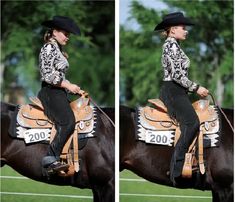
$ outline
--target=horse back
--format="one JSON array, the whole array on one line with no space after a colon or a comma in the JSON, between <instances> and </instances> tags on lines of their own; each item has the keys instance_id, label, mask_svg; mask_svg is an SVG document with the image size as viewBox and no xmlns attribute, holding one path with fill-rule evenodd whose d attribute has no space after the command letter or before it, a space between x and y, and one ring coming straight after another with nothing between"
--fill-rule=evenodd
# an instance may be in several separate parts
<instances>
[{"instance_id":1,"label":"horse back","mask_svg":"<svg viewBox=\"0 0 235 202\"><path fill-rule=\"evenodd\" d=\"M5 113L14 112L16 108L16 105L8 103L2 102L1 103L1 113Z\"/></svg>"}]
</instances>

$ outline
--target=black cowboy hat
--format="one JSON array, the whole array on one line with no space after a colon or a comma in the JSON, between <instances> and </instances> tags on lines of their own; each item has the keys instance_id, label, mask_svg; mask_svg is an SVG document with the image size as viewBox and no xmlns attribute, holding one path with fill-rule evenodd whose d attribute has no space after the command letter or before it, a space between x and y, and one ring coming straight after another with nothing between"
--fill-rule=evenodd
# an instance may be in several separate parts
<instances>
[{"instance_id":1,"label":"black cowboy hat","mask_svg":"<svg viewBox=\"0 0 235 202\"><path fill-rule=\"evenodd\" d=\"M71 18L63 16L54 16L52 20L49 20L42 22L42 26L43 25L49 28L55 28L64 30L64 31L78 35L80 35L80 30L78 26L76 24Z\"/></svg>"},{"instance_id":2,"label":"black cowboy hat","mask_svg":"<svg viewBox=\"0 0 235 202\"><path fill-rule=\"evenodd\" d=\"M182 12L175 12L164 16L162 22L161 22L156 26L154 30L163 30L167 28L172 26L183 25L193 25L195 24L191 22L191 20L185 17L184 16Z\"/></svg>"}]
</instances>

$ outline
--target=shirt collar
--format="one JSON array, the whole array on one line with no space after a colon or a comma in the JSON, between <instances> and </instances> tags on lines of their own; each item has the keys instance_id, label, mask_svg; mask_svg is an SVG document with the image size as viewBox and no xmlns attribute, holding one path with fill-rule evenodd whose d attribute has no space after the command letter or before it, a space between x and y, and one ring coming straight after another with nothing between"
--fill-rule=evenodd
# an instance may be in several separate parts
<instances>
[{"instance_id":1,"label":"shirt collar","mask_svg":"<svg viewBox=\"0 0 235 202\"><path fill-rule=\"evenodd\" d=\"M178 44L178 42L174 37L168 36L166 40L167 41L173 42L177 42Z\"/></svg>"},{"instance_id":2,"label":"shirt collar","mask_svg":"<svg viewBox=\"0 0 235 202\"><path fill-rule=\"evenodd\" d=\"M50 38L49 42L57 45L58 47L58 43L54 38Z\"/></svg>"}]
</instances>

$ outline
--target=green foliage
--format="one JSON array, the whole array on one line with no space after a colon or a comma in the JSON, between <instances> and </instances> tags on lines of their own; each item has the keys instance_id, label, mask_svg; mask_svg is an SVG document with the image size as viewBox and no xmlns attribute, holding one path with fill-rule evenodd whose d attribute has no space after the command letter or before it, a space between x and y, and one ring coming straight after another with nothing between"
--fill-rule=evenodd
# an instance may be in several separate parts
<instances>
[{"instance_id":1,"label":"green foliage","mask_svg":"<svg viewBox=\"0 0 235 202\"><path fill-rule=\"evenodd\" d=\"M209 89L211 93L215 96L218 102L224 107L233 107L233 15L233 1L163 1L168 5L168 10L159 11L147 8L137 1L132 1L131 6L131 18L135 19L141 27L139 31L133 31L124 26L121 26L120 33L120 69L121 103L129 105L133 107L140 104L143 105L147 103L147 99L154 98L158 96L162 78L161 56L163 40L159 33L152 32L154 28L161 20L163 15L175 11L182 11L193 20L195 26L189 29L189 35L187 40L181 43L183 49L189 57L191 61L191 65L189 75L190 79ZM156 0L156 4L160 1Z\"/></svg>"},{"instance_id":2,"label":"green foliage","mask_svg":"<svg viewBox=\"0 0 235 202\"><path fill-rule=\"evenodd\" d=\"M70 67L68 73L67 78L80 86L89 93L94 100L103 105L114 105L114 26L114 1L105 2L93 1L61 1L56 0L52 1L2 1L2 22L1 39L2 53L1 62L4 67L2 93L3 97L8 91L13 82L25 89L27 96L32 94L36 95L40 88L40 78L38 66L38 57L40 49L43 44L43 36L46 30L41 26L41 22L45 20L50 19L55 15L62 15L71 17L79 26L81 30L81 36L77 36L71 35L69 43L64 49L69 55L69 59Z\"/></svg>"}]
</instances>

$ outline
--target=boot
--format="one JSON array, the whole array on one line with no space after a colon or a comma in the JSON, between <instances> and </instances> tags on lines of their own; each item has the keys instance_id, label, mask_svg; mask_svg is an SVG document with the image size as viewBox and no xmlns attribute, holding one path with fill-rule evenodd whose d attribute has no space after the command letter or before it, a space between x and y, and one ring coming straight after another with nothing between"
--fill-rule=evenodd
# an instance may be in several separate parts
<instances>
[{"instance_id":1,"label":"boot","mask_svg":"<svg viewBox=\"0 0 235 202\"><path fill-rule=\"evenodd\" d=\"M181 136L178 141L175 147L174 153L173 153L170 166L170 178L173 183L174 187L177 183L177 179L178 181L181 177L184 163L185 159L185 155L187 152L190 145L193 140L193 139L197 133L198 127L198 123L196 120L195 123L189 125L185 125L181 126L181 131L183 131L181 134Z\"/></svg>"},{"instance_id":2,"label":"boot","mask_svg":"<svg viewBox=\"0 0 235 202\"><path fill-rule=\"evenodd\" d=\"M179 158L179 156L177 156L177 153L179 153L175 150L171 159L170 168L170 179L173 183L174 186L178 185L177 184L177 178L178 180L181 176L184 163L184 158Z\"/></svg>"},{"instance_id":3,"label":"boot","mask_svg":"<svg viewBox=\"0 0 235 202\"><path fill-rule=\"evenodd\" d=\"M42 160L42 164L44 168L46 168L51 171L56 172L60 171L64 171L68 170L69 166L68 164L64 164L60 162L60 155L63 149L63 147L67 139L66 132L67 128L64 126L61 126L57 127L57 132L54 139L51 144L48 151L47 156L45 156Z\"/></svg>"},{"instance_id":4,"label":"boot","mask_svg":"<svg viewBox=\"0 0 235 202\"><path fill-rule=\"evenodd\" d=\"M47 172L52 172L52 173L61 171L65 171L68 170L69 166L68 164L64 164L60 162L60 161L55 158L55 156L47 156L42 159L42 163L43 167L47 169L49 171Z\"/></svg>"}]
</instances>

